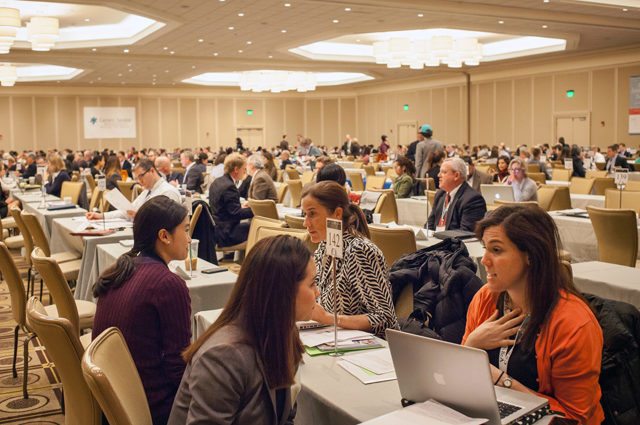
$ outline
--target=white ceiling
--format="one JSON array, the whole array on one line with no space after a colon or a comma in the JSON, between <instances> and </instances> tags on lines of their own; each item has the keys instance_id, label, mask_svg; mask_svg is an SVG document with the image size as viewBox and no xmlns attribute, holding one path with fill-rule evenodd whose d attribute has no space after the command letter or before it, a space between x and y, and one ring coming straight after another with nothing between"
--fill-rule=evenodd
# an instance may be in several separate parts
<instances>
[{"instance_id":1,"label":"white ceiling","mask_svg":"<svg viewBox=\"0 0 640 425\"><path fill-rule=\"evenodd\" d=\"M61 85L106 85L153 86L186 86L182 81L200 73L257 69L271 69L360 72L373 76L378 82L453 72L444 66L434 70L387 69L383 64L315 61L290 53L289 49L317 41L353 34L431 28L451 28L521 35L564 38L572 41L566 52L552 53L543 56L570 56L578 52L640 45L640 6L623 11L623 6L587 2L580 0L550 0L549 4L540 0L329 0L112 0L108 2L85 0L79 1L69 0L75 5L105 6L164 22L165 26L131 45L112 47L65 49L39 53L24 49L14 49L7 55L0 56L2 62L43 63L73 67L86 70L72 81L62 81ZM61 20L63 24L84 25L88 8L81 6L71 15ZM102 7L103 12L89 18L93 21L103 22L110 16L120 16L119 12L109 11ZM0 6L10 2L0 0ZM480 68L491 66L481 63Z\"/></svg>"}]
</instances>

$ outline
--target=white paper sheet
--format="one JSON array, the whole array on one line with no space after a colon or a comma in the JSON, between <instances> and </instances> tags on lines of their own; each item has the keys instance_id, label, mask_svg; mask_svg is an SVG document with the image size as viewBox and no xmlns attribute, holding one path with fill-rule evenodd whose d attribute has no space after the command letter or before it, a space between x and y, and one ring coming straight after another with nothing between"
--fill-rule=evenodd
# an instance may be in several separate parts
<instances>
[{"instance_id":1,"label":"white paper sheet","mask_svg":"<svg viewBox=\"0 0 640 425\"><path fill-rule=\"evenodd\" d=\"M329 343L334 341L334 328L332 327L308 330L300 332L300 339L305 346L314 347L323 344ZM338 341L342 341L362 337L370 337L373 335L364 331L350 330L346 330L338 329Z\"/></svg>"},{"instance_id":2,"label":"white paper sheet","mask_svg":"<svg viewBox=\"0 0 640 425\"><path fill-rule=\"evenodd\" d=\"M134 210L133 204L127 199L124 196L119 190L115 189L104 193L105 199L114 207L118 210L126 213L127 211Z\"/></svg>"},{"instance_id":3,"label":"white paper sheet","mask_svg":"<svg viewBox=\"0 0 640 425\"><path fill-rule=\"evenodd\" d=\"M362 368L366 369L378 375L393 372L395 371L390 351L387 347L382 349L370 350L359 353L355 353L343 356L343 361L344 360Z\"/></svg>"},{"instance_id":4,"label":"white paper sheet","mask_svg":"<svg viewBox=\"0 0 640 425\"><path fill-rule=\"evenodd\" d=\"M429 400L423 403L418 403L362 423L368 425L411 425L419 423L427 423L430 425L480 425L488 422L488 419L481 419L471 418L456 411L433 400Z\"/></svg>"},{"instance_id":5,"label":"white paper sheet","mask_svg":"<svg viewBox=\"0 0 640 425\"><path fill-rule=\"evenodd\" d=\"M341 358L336 363L363 383L368 384L393 380L397 379L395 371L383 374L378 375L372 372L362 368Z\"/></svg>"}]
</instances>

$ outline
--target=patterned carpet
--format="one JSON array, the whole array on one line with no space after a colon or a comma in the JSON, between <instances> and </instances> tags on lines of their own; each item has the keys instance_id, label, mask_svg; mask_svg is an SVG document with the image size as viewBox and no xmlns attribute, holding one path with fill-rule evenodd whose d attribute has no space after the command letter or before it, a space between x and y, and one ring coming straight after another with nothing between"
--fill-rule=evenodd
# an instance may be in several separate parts
<instances>
[{"instance_id":1,"label":"patterned carpet","mask_svg":"<svg viewBox=\"0 0 640 425\"><path fill-rule=\"evenodd\" d=\"M61 408L62 386L54 365L47 356L46 350L35 337L31 342L29 348L29 365L28 388L29 398L25 400L22 394L22 384L23 364L22 357L25 334L20 332L19 339L17 367L18 371L18 378L13 378L12 373L13 339L15 323L11 314L11 303L7 284L3 281L0 285L0 424L64 424L64 418ZM13 255L24 281L26 282L27 266L16 250ZM49 298L45 288L44 300L48 302Z\"/></svg>"}]
</instances>

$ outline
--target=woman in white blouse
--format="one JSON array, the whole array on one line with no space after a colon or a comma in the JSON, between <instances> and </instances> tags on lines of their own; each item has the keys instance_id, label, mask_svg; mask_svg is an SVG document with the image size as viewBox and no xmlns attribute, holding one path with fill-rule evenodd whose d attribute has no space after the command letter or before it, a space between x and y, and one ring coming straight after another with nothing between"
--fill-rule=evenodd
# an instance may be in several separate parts
<instances>
[{"instance_id":1,"label":"woman in white blouse","mask_svg":"<svg viewBox=\"0 0 640 425\"><path fill-rule=\"evenodd\" d=\"M302 195L302 208L305 214L304 224L308 231L313 242L319 244L314 256L316 268L316 279L320 292L319 303L314 310L312 319L325 324L334 324L334 302L331 264L331 260L326 254L326 218L334 218L342 221L343 235L343 259L336 259L336 277L338 288L338 326L347 329L363 330L383 336L386 328L397 328L398 324L392 300L387 268L383 254L368 238L369 232L364 215L358 206L350 203L346 191L338 183L331 181L322 181L306 189Z\"/></svg>"}]
</instances>

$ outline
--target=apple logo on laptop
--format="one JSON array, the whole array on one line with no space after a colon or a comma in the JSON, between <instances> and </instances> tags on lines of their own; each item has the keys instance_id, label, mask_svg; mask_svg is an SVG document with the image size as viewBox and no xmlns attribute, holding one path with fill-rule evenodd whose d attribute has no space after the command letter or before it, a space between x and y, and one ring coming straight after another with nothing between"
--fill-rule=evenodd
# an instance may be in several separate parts
<instances>
[{"instance_id":1,"label":"apple logo on laptop","mask_svg":"<svg viewBox=\"0 0 640 425\"><path fill-rule=\"evenodd\" d=\"M500 194L498 193L496 193L495 196L496 199L500 199Z\"/></svg>"},{"instance_id":2,"label":"apple logo on laptop","mask_svg":"<svg viewBox=\"0 0 640 425\"><path fill-rule=\"evenodd\" d=\"M446 382L443 375L439 373L434 373L433 376L435 380L439 385L446 386Z\"/></svg>"}]
</instances>

